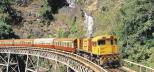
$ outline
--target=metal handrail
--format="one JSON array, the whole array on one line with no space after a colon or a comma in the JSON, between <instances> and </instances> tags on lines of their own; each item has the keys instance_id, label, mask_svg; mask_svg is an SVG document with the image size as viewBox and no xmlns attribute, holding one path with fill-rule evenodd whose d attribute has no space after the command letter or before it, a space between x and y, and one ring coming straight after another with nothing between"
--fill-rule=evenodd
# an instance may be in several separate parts
<instances>
[{"instance_id":1,"label":"metal handrail","mask_svg":"<svg viewBox=\"0 0 154 72\"><path fill-rule=\"evenodd\" d=\"M128 60L124 59L123 61L129 63L133 65L135 65L141 68L141 67L144 68L151 70L153 72L154 72L154 69L150 67L148 67L144 65L139 64L134 62L132 62ZM141 72L141 71L140 70L140 72Z\"/></svg>"}]
</instances>

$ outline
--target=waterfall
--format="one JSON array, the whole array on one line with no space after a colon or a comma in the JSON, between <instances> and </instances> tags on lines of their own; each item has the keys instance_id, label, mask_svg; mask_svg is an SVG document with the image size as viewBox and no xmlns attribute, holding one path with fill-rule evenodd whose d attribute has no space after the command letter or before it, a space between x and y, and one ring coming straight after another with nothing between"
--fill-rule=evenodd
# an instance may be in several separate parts
<instances>
[{"instance_id":1,"label":"waterfall","mask_svg":"<svg viewBox=\"0 0 154 72\"><path fill-rule=\"evenodd\" d=\"M87 32L86 36L89 38L92 37L93 31L93 24L94 26L93 18L90 14L89 16L86 12L84 12L85 16L85 23L87 26Z\"/></svg>"},{"instance_id":2,"label":"waterfall","mask_svg":"<svg viewBox=\"0 0 154 72\"><path fill-rule=\"evenodd\" d=\"M69 7L74 8L75 8L75 0L67 0L68 4L69 2Z\"/></svg>"}]
</instances>

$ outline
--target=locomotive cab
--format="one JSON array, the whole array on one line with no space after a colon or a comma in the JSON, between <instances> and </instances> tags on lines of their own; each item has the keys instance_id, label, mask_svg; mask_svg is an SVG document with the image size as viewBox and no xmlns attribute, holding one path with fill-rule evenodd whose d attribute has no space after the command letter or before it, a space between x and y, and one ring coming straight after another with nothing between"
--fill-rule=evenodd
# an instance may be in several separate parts
<instances>
[{"instance_id":1,"label":"locomotive cab","mask_svg":"<svg viewBox=\"0 0 154 72\"><path fill-rule=\"evenodd\" d=\"M117 43L116 45L117 40L116 37L109 35L102 35L104 36L99 36L92 39L93 45L92 46L92 50L93 54L100 55L106 55L109 54L107 55L114 54L118 54L119 51L118 50Z\"/></svg>"},{"instance_id":2,"label":"locomotive cab","mask_svg":"<svg viewBox=\"0 0 154 72\"><path fill-rule=\"evenodd\" d=\"M115 36L111 35L101 35L103 36L99 36L92 38L92 44L93 42L92 49L92 53L98 57L97 59L96 57L96 60L98 64L103 66L103 67L107 66L112 67L114 66L115 67L119 66L119 60L120 62L119 53L119 49L117 45L117 38Z\"/></svg>"}]
</instances>

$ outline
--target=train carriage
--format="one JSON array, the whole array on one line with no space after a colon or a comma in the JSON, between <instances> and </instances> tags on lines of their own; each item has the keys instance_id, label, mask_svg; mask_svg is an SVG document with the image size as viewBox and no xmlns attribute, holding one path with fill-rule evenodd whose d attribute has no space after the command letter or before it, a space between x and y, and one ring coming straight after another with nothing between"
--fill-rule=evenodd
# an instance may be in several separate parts
<instances>
[{"instance_id":1,"label":"train carriage","mask_svg":"<svg viewBox=\"0 0 154 72\"><path fill-rule=\"evenodd\" d=\"M16 39L13 41L13 45L16 46L31 46L32 48L33 44L33 40L35 39Z\"/></svg>"},{"instance_id":2,"label":"train carriage","mask_svg":"<svg viewBox=\"0 0 154 72\"><path fill-rule=\"evenodd\" d=\"M54 39L56 38L41 38L37 39L34 39L34 47L41 47L50 48L54 48Z\"/></svg>"},{"instance_id":3,"label":"train carriage","mask_svg":"<svg viewBox=\"0 0 154 72\"><path fill-rule=\"evenodd\" d=\"M12 46L13 44L13 40L0 40L0 46Z\"/></svg>"},{"instance_id":4,"label":"train carriage","mask_svg":"<svg viewBox=\"0 0 154 72\"><path fill-rule=\"evenodd\" d=\"M75 51L77 47L77 39L69 38L56 38L54 41L54 43L55 49L59 49L65 51L71 52L75 52Z\"/></svg>"}]
</instances>

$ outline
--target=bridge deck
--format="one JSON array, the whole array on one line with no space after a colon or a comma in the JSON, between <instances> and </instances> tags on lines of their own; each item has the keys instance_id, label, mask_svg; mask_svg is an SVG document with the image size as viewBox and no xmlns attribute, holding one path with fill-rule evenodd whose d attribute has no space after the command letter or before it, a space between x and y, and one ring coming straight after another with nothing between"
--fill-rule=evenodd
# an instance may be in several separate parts
<instances>
[{"instance_id":1,"label":"bridge deck","mask_svg":"<svg viewBox=\"0 0 154 72\"><path fill-rule=\"evenodd\" d=\"M43 48L33 47L18 47L12 46L14 47L10 46L5 47L7 46L3 47L0 47L0 53L8 53L17 54L34 55L47 58L52 59L54 58L50 58L52 54L55 55L59 55L58 59L56 56L57 59L54 59L58 61L59 58L61 62L61 60L64 60L67 62L62 62L71 68L75 71L80 72L106 72L106 70L92 62L85 58L79 56L72 53L69 53L64 51L52 49ZM65 57L67 58L64 58ZM61 59L62 58L64 59ZM69 64L66 64L67 63ZM73 65L74 64L76 65ZM78 65L80 66L77 66Z\"/></svg>"}]
</instances>

